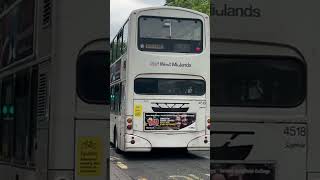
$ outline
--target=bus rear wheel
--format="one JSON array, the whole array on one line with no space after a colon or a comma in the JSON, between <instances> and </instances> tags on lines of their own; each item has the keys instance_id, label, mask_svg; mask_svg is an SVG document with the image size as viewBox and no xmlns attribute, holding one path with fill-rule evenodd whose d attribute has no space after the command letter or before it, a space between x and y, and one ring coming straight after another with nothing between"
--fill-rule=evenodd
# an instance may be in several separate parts
<instances>
[{"instance_id":1,"label":"bus rear wheel","mask_svg":"<svg viewBox=\"0 0 320 180\"><path fill-rule=\"evenodd\" d=\"M121 154L122 152L119 148L118 139L117 135L117 131L115 129L114 134L114 145L116 153Z\"/></svg>"}]
</instances>

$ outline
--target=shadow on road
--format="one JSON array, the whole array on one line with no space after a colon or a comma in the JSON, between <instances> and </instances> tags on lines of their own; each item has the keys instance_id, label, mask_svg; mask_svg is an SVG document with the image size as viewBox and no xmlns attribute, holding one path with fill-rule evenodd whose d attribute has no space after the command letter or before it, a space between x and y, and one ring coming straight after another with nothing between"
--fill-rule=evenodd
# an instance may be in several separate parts
<instances>
[{"instance_id":1,"label":"shadow on road","mask_svg":"<svg viewBox=\"0 0 320 180\"><path fill-rule=\"evenodd\" d=\"M198 160L207 158L203 157L200 155L198 154L200 153L204 155L208 154L209 156L209 151L207 152L203 151L195 153L196 152L188 152L187 150L183 149L167 149L163 148L159 149L154 149L150 152L122 152L122 156L128 160L161 160L168 160L191 159L198 159Z\"/></svg>"}]
</instances>

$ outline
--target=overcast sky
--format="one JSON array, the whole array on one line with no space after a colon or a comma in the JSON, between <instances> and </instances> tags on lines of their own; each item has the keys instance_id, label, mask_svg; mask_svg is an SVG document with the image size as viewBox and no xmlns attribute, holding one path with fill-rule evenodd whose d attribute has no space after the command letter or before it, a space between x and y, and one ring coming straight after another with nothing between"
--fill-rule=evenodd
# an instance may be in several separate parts
<instances>
[{"instance_id":1,"label":"overcast sky","mask_svg":"<svg viewBox=\"0 0 320 180\"><path fill-rule=\"evenodd\" d=\"M164 5L165 1L166 0L111 0L110 3L110 40L112 40L121 27L128 17L132 10L153 6L159 6Z\"/></svg>"}]
</instances>

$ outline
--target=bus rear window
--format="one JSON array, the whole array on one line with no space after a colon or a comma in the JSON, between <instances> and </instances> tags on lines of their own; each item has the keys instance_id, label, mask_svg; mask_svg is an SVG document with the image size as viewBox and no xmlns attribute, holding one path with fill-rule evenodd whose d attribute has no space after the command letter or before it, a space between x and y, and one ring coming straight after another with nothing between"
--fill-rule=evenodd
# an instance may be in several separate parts
<instances>
[{"instance_id":1,"label":"bus rear window","mask_svg":"<svg viewBox=\"0 0 320 180\"><path fill-rule=\"evenodd\" d=\"M139 29L138 46L139 50L144 51L166 52L189 53L201 53L203 48L203 25L201 20L197 19L168 18L164 17L155 17L141 16L139 19Z\"/></svg>"},{"instance_id":2,"label":"bus rear window","mask_svg":"<svg viewBox=\"0 0 320 180\"><path fill-rule=\"evenodd\" d=\"M204 80L192 79L168 79L160 78L162 79L154 78L136 78L134 84L134 90L136 94L149 95L178 95L199 96L204 95L206 90L206 85Z\"/></svg>"},{"instance_id":3,"label":"bus rear window","mask_svg":"<svg viewBox=\"0 0 320 180\"><path fill-rule=\"evenodd\" d=\"M214 106L234 106L257 107L294 107L299 105L304 100L306 84L305 73L305 66L300 60L291 58L277 58L273 57L267 58L257 58L253 57L241 58L219 57L214 57L211 67L212 76L211 80L212 96L212 102Z\"/></svg>"}]
</instances>

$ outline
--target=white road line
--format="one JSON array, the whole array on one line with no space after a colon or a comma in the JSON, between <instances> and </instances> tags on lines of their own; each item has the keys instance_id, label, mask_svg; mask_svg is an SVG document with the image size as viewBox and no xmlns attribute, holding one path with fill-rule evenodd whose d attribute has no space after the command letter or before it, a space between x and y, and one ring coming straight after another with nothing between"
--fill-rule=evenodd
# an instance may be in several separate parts
<instances>
[{"instance_id":1,"label":"white road line","mask_svg":"<svg viewBox=\"0 0 320 180\"><path fill-rule=\"evenodd\" d=\"M119 161L115 164L120 168L123 169L128 169L128 166Z\"/></svg>"},{"instance_id":2,"label":"white road line","mask_svg":"<svg viewBox=\"0 0 320 180\"><path fill-rule=\"evenodd\" d=\"M196 180L204 180L202 179L197 176L193 174L190 174L188 175Z\"/></svg>"},{"instance_id":3,"label":"white road line","mask_svg":"<svg viewBox=\"0 0 320 180\"><path fill-rule=\"evenodd\" d=\"M172 179L177 180L179 178L183 178L187 180L195 180L192 178L187 176L173 175L168 177L170 178L168 179Z\"/></svg>"},{"instance_id":4,"label":"white road line","mask_svg":"<svg viewBox=\"0 0 320 180\"><path fill-rule=\"evenodd\" d=\"M171 176L167 179L170 180L179 180L176 178Z\"/></svg>"},{"instance_id":5,"label":"white road line","mask_svg":"<svg viewBox=\"0 0 320 180\"><path fill-rule=\"evenodd\" d=\"M138 179L136 180L149 180L145 177L138 177Z\"/></svg>"},{"instance_id":6,"label":"white road line","mask_svg":"<svg viewBox=\"0 0 320 180\"><path fill-rule=\"evenodd\" d=\"M110 161L119 161L121 159L119 158L114 156L110 156Z\"/></svg>"},{"instance_id":7,"label":"white road line","mask_svg":"<svg viewBox=\"0 0 320 180\"><path fill-rule=\"evenodd\" d=\"M205 174L205 175L210 177L210 174Z\"/></svg>"},{"instance_id":8,"label":"white road line","mask_svg":"<svg viewBox=\"0 0 320 180\"><path fill-rule=\"evenodd\" d=\"M203 156L204 158L209 159L211 158L207 156Z\"/></svg>"}]
</instances>

